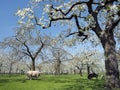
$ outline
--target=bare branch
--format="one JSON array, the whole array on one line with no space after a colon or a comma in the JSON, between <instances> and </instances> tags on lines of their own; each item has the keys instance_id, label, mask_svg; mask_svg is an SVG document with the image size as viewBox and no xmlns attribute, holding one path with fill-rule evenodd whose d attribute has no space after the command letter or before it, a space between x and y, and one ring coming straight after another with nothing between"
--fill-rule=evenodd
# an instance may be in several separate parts
<instances>
[{"instance_id":1,"label":"bare branch","mask_svg":"<svg viewBox=\"0 0 120 90\"><path fill-rule=\"evenodd\" d=\"M80 32L75 32L71 33L65 37L68 37L75 34L78 34Z\"/></svg>"},{"instance_id":2,"label":"bare branch","mask_svg":"<svg viewBox=\"0 0 120 90\"><path fill-rule=\"evenodd\" d=\"M33 57L27 44L26 45L26 41L22 42L23 41L20 41L17 37L16 40L23 44L26 48L27 52L28 53L24 52L23 53L31 57L32 59Z\"/></svg>"},{"instance_id":3,"label":"bare branch","mask_svg":"<svg viewBox=\"0 0 120 90\"><path fill-rule=\"evenodd\" d=\"M37 51L34 56L35 59L41 51L44 46L44 45L43 41L42 44Z\"/></svg>"},{"instance_id":4,"label":"bare branch","mask_svg":"<svg viewBox=\"0 0 120 90\"><path fill-rule=\"evenodd\" d=\"M87 3L88 8L88 12L91 14L93 12L92 8L93 0L89 0Z\"/></svg>"},{"instance_id":5,"label":"bare branch","mask_svg":"<svg viewBox=\"0 0 120 90\"><path fill-rule=\"evenodd\" d=\"M65 20L70 20L75 16L73 15L72 15L68 17L63 17L55 18L51 18L49 25L47 27L43 27L43 29L45 29L49 27L51 27L51 25L52 21Z\"/></svg>"},{"instance_id":6,"label":"bare branch","mask_svg":"<svg viewBox=\"0 0 120 90\"><path fill-rule=\"evenodd\" d=\"M52 6L53 9L57 11L60 11L64 16L68 15L73 8L78 5L84 4L88 3L86 2L82 1L84 2L77 2L71 6L67 12L66 13L61 10L62 9L57 9Z\"/></svg>"},{"instance_id":7,"label":"bare branch","mask_svg":"<svg viewBox=\"0 0 120 90\"><path fill-rule=\"evenodd\" d=\"M34 16L35 21L37 25L41 26L41 24L39 24L36 16Z\"/></svg>"}]
</instances>

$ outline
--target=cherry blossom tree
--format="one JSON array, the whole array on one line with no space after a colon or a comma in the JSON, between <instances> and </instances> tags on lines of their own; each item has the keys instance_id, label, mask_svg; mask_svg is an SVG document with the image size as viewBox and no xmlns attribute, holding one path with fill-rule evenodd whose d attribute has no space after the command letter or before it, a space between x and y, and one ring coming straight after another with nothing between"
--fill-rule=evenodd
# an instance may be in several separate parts
<instances>
[{"instance_id":1,"label":"cherry blossom tree","mask_svg":"<svg viewBox=\"0 0 120 90\"><path fill-rule=\"evenodd\" d=\"M113 88L120 88L119 72L118 67L118 61L116 57L116 43L114 35L115 30L117 33L119 30L118 25L119 27L120 17L120 0L68 0L70 1L64 0L66 1L58 0L31 0L31 7L29 8L20 9L16 14L17 15L20 17L19 23L26 23L26 25L36 25L40 26L44 29L51 27L54 24L58 23L58 21L62 23L65 22L63 23L69 24L69 22L72 22L74 27L74 30L67 35L68 36L74 35L74 34L79 36L82 38L82 42L83 41L89 38L88 32L96 34L101 43L102 46L104 50L105 62L106 76L107 74L106 84L107 90L109 89L109 90ZM43 6L43 11L41 19L36 13L35 8L42 8L41 4L46 6Z\"/></svg>"},{"instance_id":2,"label":"cherry blossom tree","mask_svg":"<svg viewBox=\"0 0 120 90\"><path fill-rule=\"evenodd\" d=\"M32 61L31 62L31 63L30 67L28 64L29 69L34 70L35 70L36 64L35 66L36 61L35 63L36 60L39 56L42 51L42 50L46 45L47 47L47 40L48 40L47 36L41 35L39 31L35 30L31 30L33 29L32 27L28 28L27 26L23 26L16 28L17 31L15 36L4 39L6 40L0 43L1 45L1 47L7 47L12 48L7 50L10 51L11 49L11 52L17 52L15 56L16 58L20 56L25 58L25 57L29 59L26 59L26 61L29 60L28 62ZM23 31L24 30L26 31Z\"/></svg>"}]
</instances>

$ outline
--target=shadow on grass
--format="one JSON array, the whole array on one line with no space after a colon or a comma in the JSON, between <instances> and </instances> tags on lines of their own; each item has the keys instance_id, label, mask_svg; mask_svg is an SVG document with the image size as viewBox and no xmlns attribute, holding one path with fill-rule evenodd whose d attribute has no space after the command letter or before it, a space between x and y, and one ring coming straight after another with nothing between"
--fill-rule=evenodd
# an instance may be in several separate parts
<instances>
[{"instance_id":1,"label":"shadow on grass","mask_svg":"<svg viewBox=\"0 0 120 90\"><path fill-rule=\"evenodd\" d=\"M11 81L8 79L0 79L0 83L7 83Z\"/></svg>"},{"instance_id":2,"label":"shadow on grass","mask_svg":"<svg viewBox=\"0 0 120 90\"><path fill-rule=\"evenodd\" d=\"M64 83L65 85L61 87L61 89L59 90L104 90L104 83L105 85L104 81L97 79L88 80L87 78L83 77L76 78L75 76L75 78L67 76L65 77L64 75L63 77L61 76L59 77L53 77L45 78L41 78L41 81L46 82L57 83L55 84L60 83Z\"/></svg>"},{"instance_id":3,"label":"shadow on grass","mask_svg":"<svg viewBox=\"0 0 120 90\"><path fill-rule=\"evenodd\" d=\"M51 77L48 77L44 78L46 77L41 77L40 81L47 82L57 83L55 84L59 83L68 83L73 81L74 80L70 78L72 77L66 76L49 76Z\"/></svg>"},{"instance_id":4,"label":"shadow on grass","mask_svg":"<svg viewBox=\"0 0 120 90\"><path fill-rule=\"evenodd\" d=\"M73 85L69 85L65 86L63 90L103 90L104 88L104 81L98 80L93 79L95 80L81 79L78 80L77 78L76 83L75 81Z\"/></svg>"},{"instance_id":5,"label":"shadow on grass","mask_svg":"<svg viewBox=\"0 0 120 90\"><path fill-rule=\"evenodd\" d=\"M27 79L15 79L17 80L13 80L16 82L26 83Z\"/></svg>"},{"instance_id":6,"label":"shadow on grass","mask_svg":"<svg viewBox=\"0 0 120 90\"><path fill-rule=\"evenodd\" d=\"M17 77L13 76L15 77L3 76L5 77L1 77L0 80L0 84L3 84L13 82L18 82L25 83L26 81L27 80L23 77L19 76L20 77Z\"/></svg>"}]
</instances>

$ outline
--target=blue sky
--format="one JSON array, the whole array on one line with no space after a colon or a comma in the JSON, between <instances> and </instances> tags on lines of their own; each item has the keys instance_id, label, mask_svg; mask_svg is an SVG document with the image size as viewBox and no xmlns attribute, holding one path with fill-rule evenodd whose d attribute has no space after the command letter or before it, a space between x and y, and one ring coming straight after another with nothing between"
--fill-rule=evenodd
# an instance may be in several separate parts
<instances>
[{"instance_id":1,"label":"blue sky","mask_svg":"<svg viewBox=\"0 0 120 90\"><path fill-rule=\"evenodd\" d=\"M27 7L27 5L29 1L30 0L1 0L0 5L0 41L4 39L6 37L8 37L14 35L14 30L13 30L17 25L18 17L14 15L18 8L22 8Z\"/></svg>"},{"instance_id":2,"label":"blue sky","mask_svg":"<svg viewBox=\"0 0 120 90\"><path fill-rule=\"evenodd\" d=\"M14 34L14 28L18 26L18 23L17 23L19 19L19 17L17 16L15 16L15 12L20 8L21 9L27 7L29 0L11 0L13 1L7 0L1 0L0 7L0 41L3 41L4 39L5 38L11 36L15 35ZM54 32L52 32L53 30L54 28L53 27L45 30L43 32L45 31L45 34L47 31L47 33L51 32L53 33L51 34L55 34L59 31L61 31L59 30L63 28L57 26L57 30L54 30Z\"/></svg>"}]
</instances>

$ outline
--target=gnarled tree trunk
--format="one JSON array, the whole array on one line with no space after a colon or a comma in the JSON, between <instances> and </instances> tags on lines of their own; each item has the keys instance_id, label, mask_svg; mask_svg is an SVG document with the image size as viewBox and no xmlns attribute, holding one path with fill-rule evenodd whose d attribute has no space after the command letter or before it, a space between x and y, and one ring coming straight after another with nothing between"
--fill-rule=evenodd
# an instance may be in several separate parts
<instances>
[{"instance_id":1,"label":"gnarled tree trunk","mask_svg":"<svg viewBox=\"0 0 120 90\"><path fill-rule=\"evenodd\" d=\"M104 33L101 37L100 39L103 47L104 48L105 62L106 75L107 77L106 84L107 90L111 90L113 88L120 88L119 72L118 67L118 62L116 56L116 48L115 50L116 44L113 33Z\"/></svg>"}]
</instances>

